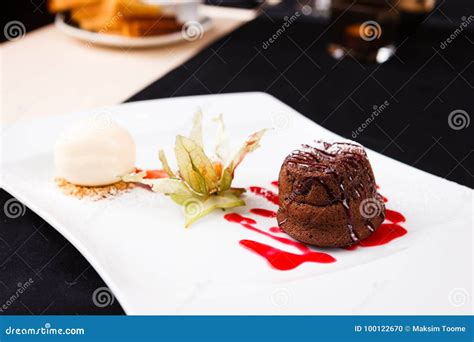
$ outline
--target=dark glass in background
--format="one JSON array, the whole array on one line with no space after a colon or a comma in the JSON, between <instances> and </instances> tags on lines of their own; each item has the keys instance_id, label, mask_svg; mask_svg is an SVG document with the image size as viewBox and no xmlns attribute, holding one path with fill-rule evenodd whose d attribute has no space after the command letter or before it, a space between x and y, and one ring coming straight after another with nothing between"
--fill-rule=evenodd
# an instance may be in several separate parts
<instances>
[{"instance_id":1,"label":"dark glass in background","mask_svg":"<svg viewBox=\"0 0 474 342\"><path fill-rule=\"evenodd\" d=\"M395 51L395 46L415 31L417 27L434 7L434 0L392 0L388 1L374 0L333 0L331 4L330 31L333 40L328 47L329 53L336 58L341 58L347 54L352 55L360 61L382 63L391 57Z\"/></svg>"},{"instance_id":2,"label":"dark glass in background","mask_svg":"<svg viewBox=\"0 0 474 342\"><path fill-rule=\"evenodd\" d=\"M435 6L436 2L435 0L399 0L396 7L399 11L399 39L402 40L414 33L416 29L427 17L431 12Z\"/></svg>"},{"instance_id":3,"label":"dark glass in background","mask_svg":"<svg viewBox=\"0 0 474 342\"><path fill-rule=\"evenodd\" d=\"M376 61L383 62L394 52L394 43L396 36L396 29L398 22L398 14L391 8L388 2L377 0L359 0L355 2L348 0L333 0L331 6L331 19L329 32L332 36L332 42L328 45L328 50L331 55L338 59L349 54L362 61L369 62Z\"/></svg>"},{"instance_id":4,"label":"dark glass in background","mask_svg":"<svg viewBox=\"0 0 474 342\"><path fill-rule=\"evenodd\" d=\"M363 62L370 62L384 63L395 51L395 47L402 43L407 37L413 34L430 14L430 22L436 26L457 26L461 18L449 18L443 17L444 9L443 3L439 3L443 10L431 13L435 7L437 0L293 0L283 0L287 11L299 11L311 17L315 20L327 22L331 42L328 46L328 52L334 57L338 59L348 54ZM451 0L455 2L464 3L460 0Z\"/></svg>"}]
</instances>

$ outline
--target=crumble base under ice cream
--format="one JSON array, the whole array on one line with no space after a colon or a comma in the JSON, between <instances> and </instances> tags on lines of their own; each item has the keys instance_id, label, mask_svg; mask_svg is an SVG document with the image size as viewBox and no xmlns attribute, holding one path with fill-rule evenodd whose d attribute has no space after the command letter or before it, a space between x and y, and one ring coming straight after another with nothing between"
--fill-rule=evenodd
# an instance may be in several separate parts
<instances>
[{"instance_id":1,"label":"crumble base under ice cream","mask_svg":"<svg viewBox=\"0 0 474 342\"><path fill-rule=\"evenodd\" d=\"M133 183L129 183L121 181L110 185L102 186L81 186L73 184L69 182L63 178L57 177L55 181L57 185L62 191L64 194L72 196L81 199L98 200L112 197L128 191L136 185Z\"/></svg>"}]
</instances>

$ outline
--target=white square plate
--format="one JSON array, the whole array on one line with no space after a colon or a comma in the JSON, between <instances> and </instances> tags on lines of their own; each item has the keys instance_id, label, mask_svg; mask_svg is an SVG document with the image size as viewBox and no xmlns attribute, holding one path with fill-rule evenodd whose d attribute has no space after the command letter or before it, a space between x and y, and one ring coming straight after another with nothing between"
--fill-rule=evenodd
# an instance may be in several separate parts
<instances>
[{"instance_id":1,"label":"white square plate","mask_svg":"<svg viewBox=\"0 0 474 342\"><path fill-rule=\"evenodd\" d=\"M407 220L403 225L409 233L385 245L353 250L334 249L325 251L338 260L329 264L305 263L289 272L272 269L264 259L239 245L240 239L250 239L296 253L296 249L224 220L222 212L217 211L199 221L189 229L184 229L182 209L167 198L140 188L114 198L93 202L64 196L54 183L53 145L61 130L78 119L104 113L111 114L118 123L129 129L137 144L137 166L143 168L158 168L157 150L164 147L173 163L172 152L175 135L189 132L191 117L199 106L205 114L205 140L213 143L215 126L210 119L222 112L233 142L242 142L252 132L265 127L275 127L262 139L262 147L249 155L237 171L235 185L245 187L256 185L271 188L271 182L276 180L282 160L292 150L314 139L341 139L270 96L261 92L176 98L133 103L34 121L14 123L3 128L2 186L54 227L84 255L114 292L127 314L472 314L472 193L470 189L423 172L374 152L368 152L381 193L389 199L387 207L403 213ZM234 210L257 219L259 227L276 226L276 221L247 213L252 207L276 208L264 199L248 193L245 197L248 206Z\"/></svg>"}]
</instances>

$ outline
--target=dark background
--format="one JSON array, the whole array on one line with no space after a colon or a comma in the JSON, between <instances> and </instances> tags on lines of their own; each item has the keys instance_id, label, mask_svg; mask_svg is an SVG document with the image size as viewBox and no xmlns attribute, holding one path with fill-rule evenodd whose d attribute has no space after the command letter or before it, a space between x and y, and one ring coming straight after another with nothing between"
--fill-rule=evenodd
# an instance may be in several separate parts
<instances>
[{"instance_id":1,"label":"dark background","mask_svg":"<svg viewBox=\"0 0 474 342\"><path fill-rule=\"evenodd\" d=\"M260 17L213 44L181 66L132 97L131 101L162 97L246 91L264 91L273 95L321 125L347 138L370 114L373 106L388 101L390 105L356 140L374 150L435 175L472 187L473 160L472 147L473 125L461 130L454 130L449 127L447 117L452 110L463 109L472 117L474 89L474 23L445 49L440 49L440 42L445 40L459 24L462 16L473 15L473 2L469 0L439 2L437 8L423 24L406 39L400 41L396 56L382 65L362 64L348 55L338 62L327 54L325 48L331 37L325 31L329 23L303 16L266 50L261 46L282 24L284 15L294 13L293 3L289 2L275 9L265 9ZM25 215L11 220L2 213L0 235L0 306L15 292L18 283L24 283L31 277L34 281L33 285L3 313L9 314L124 314L118 302L104 308L96 307L92 301L92 293L98 288L106 286L95 271L74 247L38 216L28 210ZM51 22L52 18L39 1L17 1L14 9L8 12L7 20L21 20L29 31ZM252 1L236 2L227 0L225 5L254 6L257 2ZM12 197L1 189L0 201L2 205Z\"/></svg>"}]
</instances>

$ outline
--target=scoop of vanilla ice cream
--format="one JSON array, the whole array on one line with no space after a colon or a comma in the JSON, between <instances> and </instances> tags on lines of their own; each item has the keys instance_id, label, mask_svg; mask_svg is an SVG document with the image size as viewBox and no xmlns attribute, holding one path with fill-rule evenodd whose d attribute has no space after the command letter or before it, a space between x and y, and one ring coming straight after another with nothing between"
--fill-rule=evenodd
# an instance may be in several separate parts
<instances>
[{"instance_id":1,"label":"scoop of vanilla ice cream","mask_svg":"<svg viewBox=\"0 0 474 342\"><path fill-rule=\"evenodd\" d=\"M64 131L56 142L54 154L54 159L58 176L62 177L72 184L87 186L101 186L111 184L120 180L120 176L127 174L134 169L136 156L136 149L134 141L129 132L111 120L96 117L85 120L76 123Z\"/></svg>"}]
</instances>

